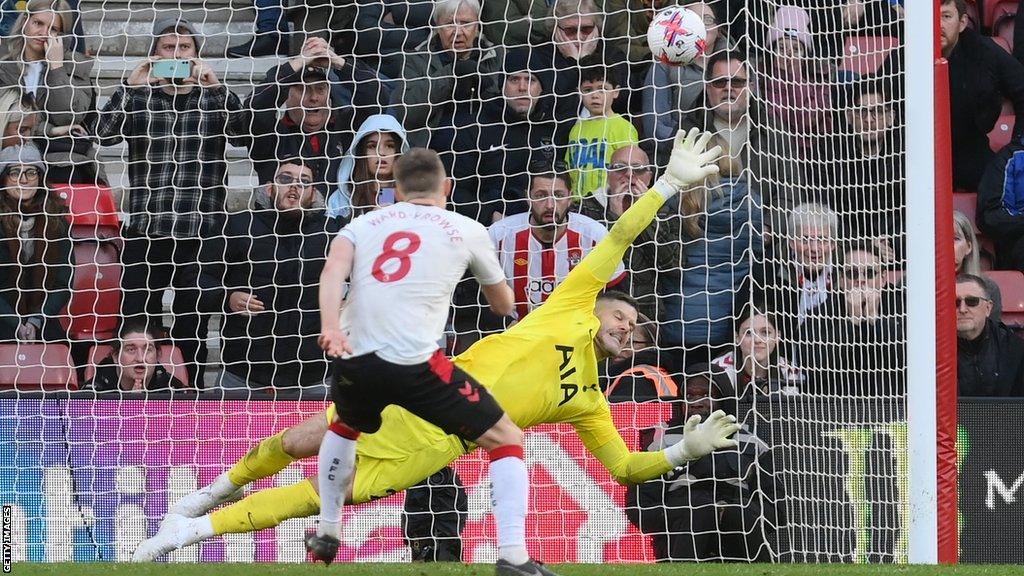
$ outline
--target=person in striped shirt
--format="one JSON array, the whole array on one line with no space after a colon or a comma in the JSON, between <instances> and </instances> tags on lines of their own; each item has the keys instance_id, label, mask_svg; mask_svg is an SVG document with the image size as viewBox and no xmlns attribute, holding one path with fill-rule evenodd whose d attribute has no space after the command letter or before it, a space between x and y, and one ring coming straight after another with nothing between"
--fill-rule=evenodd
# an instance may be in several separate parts
<instances>
[{"instance_id":1,"label":"person in striped shirt","mask_svg":"<svg viewBox=\"0 0 1024 576\"><path fill-rule=\"evenodd\" d=\"M494 223L489 229L489 234L496 247L500 262L513 289L515 300L515 316L520 321L531 311L541 305L570 272L608 233L603 224L571 209L573 200L568 169L564 163L557 161L552 164L541 166L531 166L530 172L532 176L528 193L529 210L525 213L509 216ZM626 276L624 268L620 261L607 287L618 285Z\"/></svg>"}]
</instances>

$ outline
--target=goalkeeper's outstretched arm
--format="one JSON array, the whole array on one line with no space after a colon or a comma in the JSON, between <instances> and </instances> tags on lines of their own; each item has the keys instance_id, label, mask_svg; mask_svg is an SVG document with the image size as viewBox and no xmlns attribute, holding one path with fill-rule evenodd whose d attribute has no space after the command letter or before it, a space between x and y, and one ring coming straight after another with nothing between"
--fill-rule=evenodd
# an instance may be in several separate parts
<instances>
[{"instance_id":1,"label":"goalkeeper's outstretched arm","mask_svg":"<svg viewBox=\"0 0 1024 576\"><path fill-rule=\"evenodd\" d=\"M625 485L641 483L656 478L689 461L698 459L720 449L738 447L737 440L729 438L739 430L735 417L720 411L713 412L703 424L699 415L689 418L684 427L684 438L677 443L657 452L630 452L606 413L600 420L592 420L589 425L582 423L575 424L577 431L586 447L605 467L616 482Z\"/></svg>"},{"instance_id":2,"label":"goalkeeper's outstretched arm","mask_svg":"<svg viewBox=\"0 0 1024 576\"><path fill-rule=\"evenodd\" d=\"M655 218L658 211L665 202L688 187L702 183L707 177L718 172L717 160L723 151L717 146L709 150L705 150L712 136L709 132L701 133L695 128L686 133L680 130L676 137L671 157L665 173L642 198L621 215L608 234L578 266L587 270L603 285L609 281L627 249Z\"/></svg>"}]
</instances>

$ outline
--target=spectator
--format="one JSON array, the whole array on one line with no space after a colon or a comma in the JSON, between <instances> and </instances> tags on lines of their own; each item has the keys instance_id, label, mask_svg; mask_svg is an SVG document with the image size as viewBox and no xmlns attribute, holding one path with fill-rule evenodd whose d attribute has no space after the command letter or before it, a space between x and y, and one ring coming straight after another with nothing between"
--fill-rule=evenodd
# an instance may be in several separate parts
<instances>
[{"instance_id":1,"label":"spectator","mask_svg":"<svg viewBox=\"0 0 1024 576\"><path fill-rule=\"evenodd\" d=\"M202 269L197 282L203 292L199 305L204 312L224 312L221 355L224 366L220 384L224 389L279 387L323 386L329 365L317 342L320 331L318 289L320 276L331 240L340 227L335 220L328 221L323 208L312 208L316 197L312 169L298 157L281 160L274 176L256 195L255 210L231 214L227 219L223 234L204 240L200 257ZM194 286L197 280L193 275L185 275L185 283Z\"/></svg>"},{"instance_id":2,"label":"spectator","mask_svg":"<svg viewBox=\"0 0 1024 576\"><path fill-rule=\"evenodd\" d=\"M777 11L767 39L767 70L763 77L762 96L767 104L768 119L786 133L794 135L795 150L787 152L799 158L809 160L819 158L818 152L828 147L821 141L833 132L831 111L832 105L830 87L819 75L813 52L812 37L810 31L810 15L801 8L786 6Z\"/></svg>"},{"instance_id":3,"label":"spectator","mask_svg":"<svg viewBox=\"0 0 1024 576\"><path fill-rule=\"evenodd\" d=\"M541 305L566 276L608 232L599 222L571 210L572 200L569 177L563 164L557 162L554 167L543 170L538 167L530 170L532 175L528 198L529 212L500 219L489 228L490 236L495 245L506 276L513 288L516 305L516 319L522 320L528 312ZM626 276L621 264L609 286L617 285Z\"/></svg>"},{"instance_id":4,"label":"spectator","mask_svg":"<svg viewBox=\"0 0 1024 576\"><path fill-rule=\"evenodd\" d=\"M554 116L559 125L555 141L562 144L568 140L568 133L580 115L581 100L579 91L581 60L591 55L594 62L605 67L627 87L631 85L625 54L602 38L601 29L603 15L592 0L555 0L551 10L554 24L549 41L532 50L533 64L549 77L543 83L551 86L555 99ZM625 97L618 100L615 105L615 112L624 113L629 109L629 89Z\"/></svg>"},{"instance_id":5,"label":"spectator","mask_svg":"<svg viewBox=\"0 0 1024 576\"><path fill-rule=\"evenodd\" d=\"M990 317L993 308L991 295L984 280L976 275L962 274L957 277L956 294L958 349L958 395L963 396L1024 396L1024 342L1006 326Z\"/></svg>"},{"instance_id":6,"label":"spectator","mask_svg":"<svg viewBox=\"0 0 1024 576\"><path fill-rule=\"evenodd\" d=\"M630 271L627 281L630 295L637 300L637 311L649 318L657 318L656 282L659 274L677 272L685 265L685 255L680 242L682 218L672 218L672 209L665 205L659 212L658 216L635 240L623 259ZM653 181L653 168L646 153L636 145L615 150L607 167L607 187L597 190L580 202L580 212L610 228L627 209L650 189ZM695 217L689 223L696 224Z\"/></svg>"},{"instance_id":7,"label":"spectator","mask_svg":"<svg viewBox=\"0 0 1024 576\"><path fill-rule=\"evenodd\" d=\"M460 112L448 128L435 132L430 146L440 153L455 182L451 197L455 210L488 226L501 216L526 212L526 195L530 180L527 169L533 161L552 161L555 155L554 140L555 125L553 121L550 87L542 83L546 77L530 68L528 53L524 50L513 50L506 53L502 86L502 98L490 100L484 104L478 117L471 109Z\"/></svg>"},{"instance_id":8,"label":"spectator","mask_svg":"<svg viewBox=\"0 0 1024 576\"><path fill-rule=\"evenodd\" d=\"M670 142L680 128L682 115L691 112L703 104L701 98L704 94L707 61L715 54L734 49L734 45L723 26L719 25L717 18L708 2L699 1L686 3L685 7L701 15L707 30L705 52L688 65L678 66L656 62L652 64L647 74L643 91L643 118L644 136L662 142ZM666 156L657 163L663 166L667 160ZM668 155L669 147L663 152ZM646 48L646 36L643 43Z\"/></svg>"},{"instance_id":9,"label":"spectator","mask_svg":"<svg viewBox=\"0 0 1024 576\"><path fill-rule=\"evenodd\" d=\"M803 377L799 368L780 354L780 345L785 335L780 333L771 313L767 313L748 303L736 317L735 342L735 349L711 361L711 366L728 377L733 389L739 391L739 396L746 396L745 389L753 387L756 393L766 395L778 392L789 395L797 394Z\"/></svg>"},{"instance_id":10,"label":"spectator","mask_svg":"<svg viewBox=\"0 0 1024 576\"><path fill-rule=\"evenodd\" d=\"M976 222L982 232L994 241L997 260L996 269L1010 269L1024 271L1024 142L1014 141L998 153L986 168L978 187L977 209Z\"/></svg>"},{"instance_id":11,"label":"spectator","mask_svg":"<svg viewBox=\"0 0 1024 576\"><path fill-rule=\"evenodd\" d=\"M737 436L739 450L720 451L690 462L658 479L630 487L627 492L626 513L631 523L643 533L651 536L654 555L658 561L689 561L721 558L737 561L767 561L771 558L768 544L773 538L783 510L775 505L784 495L783 485L775 476L774 460L769 446L756 435L757 429L744 424ZM657 451L682 439L687 418L696 414L706 418L717 406L713 399L723 396L721 390L732 391L727 377L704 364L693 367L680 397L673 402L672 419L660 425L640 432L640 445L648 451Z\"/></svg>"},{"instance_id":12,"label":"spectator","mask_svg":"<svg viewBox=\"0 0 1024 576\"><path fill-rule=\"evenodd\" d=\"M758 174L770 175L776 184L789 186L789 181L778 179L788 172L775 160L769 160L762 146L768 136L759 134L747 113L749 96L747 65L736 54L724 53L710 59L708 72L714 79L707 86L708 108L683 119L687 131L694 126L716 132L714 140L725 152L718 162L720 172L681 198L681 215L685 222L695 220L683 238L687 267L675 273L659 274L657 292L662 307L660 313L662 341L663 346L683 346L688 355L685 363L707 362L725 351L732 341L732 312L735 295L750 273L752 259L760 258L762 243L762 212L780 204L768 204L762 210L762 193L766 186L776 203L779 188L774 188ZM773 210L777 218L782 210Z\"/></svg>"},{"instance_id":13,"label":"spectator","mask_svg":"<svg viewBox=\"0 0 1024 576\"><path fill-rule=\"evenodd\" d=\"M762 265L755 265L751 276L752 290L740 290L738 300L752 298L758 301L764 301L777 312L777 328L792 339L798 332L800 327L813 310L824 303L831 292L836 275L834 263L839 235L839 220L837 214L826 205L805 203L795 207L789 214L784 243L780 241L775 255L766 255Z\"/></svg>"},{"instance_id":14,"label":"spectator","mask_svg":"<svg viewBox=\"0 0 1024 576\"><path fill-rule=\"evenodd\" d=\"M38 149L31 145L7 147L0 152L0 184L4 188L0 198L0 226L3 240L0 244L0 341L19 341L24 342L65 340L67 336L59 321L62 310L70 299L73 268L72 248L66 217L67 209L59 199L48 191L45 184L45 167Z\"/></svg>"},{"instance_id":15,"label":"spectator","mask_svg":"<svg viewBox=\"0 0 1024 576\"><path fill-rule=\"evenodd\" d=\"M500 70L504 60L503 49L494 45L480 34L480 5L478 0L436 0L433 16L435 30L429 38L404 59L403 80L391 98L392 110L409 133L410 145L424 147L429 143L430 129L438 126L439 118L452 111L456 103L478 98L482 94L489 94L494 90L489 77Z\"/></svg>"},{"instance_id":16,"label":"spectator","mask_svg":"<svg viewBox=\"0 0 1024 576\"><path fill-rule=\"evenodd\" d=\"M614 68L606 69L594 57L587 57L580 60L581 71L579 77L581 98L588 115L577 121L570 132L566 161L570 166L574 196L583 198L606 185L606 164L616 149L638 145L639 139L636 129L630 122L612 111L612 104L619 98L621 82L614 74Z\"/></svg>"},{"instance_id":17,"label":"spectator","mask_svg":"<svg viewBox=\"0 0 1024 576\"><path fill-rule=\"evenodd\" d=\"M882 259L876 250L867 244L850 248L837 263L838 285L825 304L816 308L803 325L799 339L799 363L808 379L804 391L817 394L876 397L899 395L905 391L905 327L903 322L904 294L900 288L886 285Z\"/></svg>"},{"instance_id":18,"label":"spectator","mask_svg":"<svg viewBox=\"0 0 1024 576\"><path fill-rule=\"evenodd\" d=\"M125 392L140 392L187 388L185 384L170 374L160 361L159 352L161 336L157 328L140 319L132 319L124 322L119 330L118 338L111 342L112 353L98 364L93 378L83 384L83 389L91 389L98 392L114 391Z\"/></svg>"},{"instance_id":19,"label":"spectator","mask_svg":"<svg viewBox=\"0 0 1024 576\"><path fill-rule=\"evenodd\" d=\"M38 115L33 108L30 103L24 101L21 91L17 89L0 90L0 149L12 146L18 146L32 143L32 139L36 129L38 119Z\"/></svg>"},{"instance_id":20,"label":"spectator","mask_svg":"<svg viewBox=\"0 0 1024 576\"><path fill-rule=\"evenodd\" d=\"M381 87L375 74L335 54L322 38L310 38L303 47L303 54L269 70L263 83L257 87L248 103L252 115L251 138L242 138L249 150L259 182L272 181L280 157L299 155L313 171L318 190L324 199L337 185L336 179L342 151L348 147L354 129L379 105L378 94ZM285 113L279 117L278 111L283 104Z\"/></svg>"},{"instance_id":21,"label":"spectator","mask_svg":"<svg viewBox=\"0 0 1024 576\"><path fill-rule=\"evenodd\" d=\"M354 49L356 56L388 78L401 78L403 74L402 66L404 54L410 53L429 38L433 6L433 2L429 0L357 0L355 23L356 34Z\"/></svg>"},{"instance_id":22,"label":"spectator","mask_svg":"<svg viewBox=\"0 0 1024 576\"><path fill-rule=\"evenodd\" d=\"M165 289L174 286L172 338L185 356L190 382L202 388L206 350L207 318L197 313L198 291L180 281L196 263L203 237L221 233L225 207L226 153L227 136L248 133L241 102L218 79L208 64L199 58L201 39L190 23L176 16L155 22L151 56L132 71L125 85L116 90L101 113L96 132L105 146L128 140L129 221L125 232L122 312L126 318L146 313L151 320L162 316L162 296ZM159 59L182 59L191 61L191 75L179 82L153 76L153 63Z\"/></svg>"},{"instance_id":23,"label":"spectator","mask_svg":"<svg viewBox=\"0 0 1024 576\"><path fill-rule=\"evenodd\" d=\"M549 40L552 35L552 26L550 10L551 3L546 0L513 0L508 2L483 2L481 16L485 34L490 38L502 38L502 44L511 49L527 49L531 46L537 46Z\"/></svg>"},{"instance_id":24,"label":"spectator","mask_svg":"<svg viewBox=\"0 0 1024 576\"><path fill-rule=\"evenodd\" d=\"M252 58L270 56L283 56L288 54L288 27L287 22L283 17L284 0L254 0L253 5L257 12L254 37L245 43L227 48L226 55L230 58Z\"/></svg>"},{"instance_id":25,"label":"spectator","mask_svg":"<svg viewBox=\"0 0 1024 576\"><path fill-rule=\"evenodd\" d=\"M990 39L967 27L966 0L943 0L940 13L941 41L942 54L949 62L949 89L951 120L951 147L953 151L953 183L956 188L977 190L983 172L993 157L987 134L993 129L999 117L1003 100L1011 100L1016 115L1015 140L1024 130L1024 67Z\"/></svg>"},{"instance_id":26,"label":"spectator","mask_svg":"<svg viewBox=\"0 0 1024 576\"><path fill-rule=\"evenodd\" d=\"M820 58L826 59L831 63L835 62L844 55L846 39L855 36L884 36L902 38L902 6L889 0L839 0L823 6L815 2L802 2L804 6L812 8L813 20L810 28L814 33L816 45L814 51Z\"/></svg>"},{"instance_id":27,"label":"spectator","mask_svg":"<svg viewBox=\"0 0 1024 576\"><path fill-rule=\"evenodd\" d=\"M657 340L657 324L642 314L638 314L637 326L632 335L630 347L624 349L607 364L607 372L601 380L606 397L610 403L623 402L641 402L675 398L679 396L677 383L672 374L682 373L682 368L675 360L677 355L660 352L656 346Z\"/></svg>"},{"instance_id":28,"label":"spectator","mask_svg":"<svg viewBox=\"0 0 1024 576\"><path fill-rule=\"evenodd\" d=\"M601 10L604 14L604 36L619 49L623 50L631 64L650 65L651 53L647 38L647 33L654 14L671 3L667 0L603 0ZM707 46L714 46L709 36L707 40ZM702 13L687 3L687 7Z\"/></svg>"},{"instance_id":29,"label":"spectator","mask_svg":"<svg viewBox=\"0 0 1024 576\"><path fill-rule=\"evenodd\" d=\"M93 61L73 51L74 12L65 0L31 0L17 20L8 39L6 52L0 55L0 89L19 86L43 114L38 141L48 167L47 176L52 183L94 183L103 176L98 172L94 143L87 137L96 103L96 96L91 77Z\"/></svg>"},{"instance_id":30,"label":"spectator","mask_svg":"<svg viewBox=\"0 0 1024 576\"><path fill-rule=\"evenodd\" d=\"M409 151L406 132L396 119L389 115L373 115L366 119L360 127L338 171L338 189L329 196L327 213L329 217L348 220L378 207L395 203L395 188L393 180L393 168L398 156Z\"/></svg>"},{"instance_id":31,"label":"spectator","mask_svg":"<svg viewBox=\"0 0 1024 576\"><path fill-rule=\"evenodd\" d=\"M720 138L727 164L723 164L723 174L731 174L730 179L740 178L763 200L767 217L765 224L774 229L782 227L783 215L792 205L791 191L800 189L801 183L794 159L786 157L793 148L787 139L776 131L769 131L763 119L764 110L750 106L750 71L745 59L737 52L722 52L712 57L707 63L704 100L705 105L683 116L681 128L687 131L694 127L716 133ZM662 165L671 149L671 140L656 142L656 160Z\"/></svg>"},{"instance_id":32,"label":"spectator","mask_svg":"<svg viewBox=\"0 0 1024 576\"><path fill-rule=\"evenodd\" d=\"M973 224L967 216L958 211L954 211L954 245L955 267L956 274L970 274L980 277L986 284L986 289L991 296L993 309L990 316L996 322L1000 321L1002 307L1001 292L998 285L981 272L980 259L981 245L977 238Z\"/></svg>"}]
</instances>

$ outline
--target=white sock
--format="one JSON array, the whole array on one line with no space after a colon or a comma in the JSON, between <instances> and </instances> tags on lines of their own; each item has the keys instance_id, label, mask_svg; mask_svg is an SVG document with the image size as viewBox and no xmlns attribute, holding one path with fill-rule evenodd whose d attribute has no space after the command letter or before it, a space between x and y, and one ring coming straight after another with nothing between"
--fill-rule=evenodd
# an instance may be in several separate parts
<instances>
[{"instance_id":1,"label":"white sock","mask_svg":"<svg viewBox=\"0 0 1024 576\"><path fill-rule=\"evenodd\" d=\"M220 475L209 485L208 490L210 494L216 498L224 498L238 490L239 486L233 483L229 478L227 472L225 472Z\"/></svg>"},{"instance_id":2,"label":"white sock","mask_svg":"<svg viewBox=\"0 0 1024 576\"><path fill-rule=\"evenodd\" d=\"M188 519L182 531L174 535L178 541L176 543L179 549L213 537L215 535L210 518L206 515L198 518Z\"/></svg>"},{"instance_id":3,"label":"white sock","mask_svg":"<svg viewBox=\"0 0 1024 576\"><path fill-rule=\"evenodd\" d=\"M343 437L328 429L323 438L318 456L319 490L321 502L320 520L317 531L318 536L328 535L336 538L340 538L342 511L348 486L354 470L356 447L356 442Z\"/></svg>"},{"instance_id":4,"label":"white sock","mask_svg":"<svg viewBox=\"0 0 1024 576\"><path fill-rule=\"evenodd\" d=\"M525 543L525 522L528 500L528 475L524 461L518 456L506 456L490 462L490 471L492 486L492 503L497 529L498 557L518 566L528 561L529 557Z\"/></svg>"}]
</instances>

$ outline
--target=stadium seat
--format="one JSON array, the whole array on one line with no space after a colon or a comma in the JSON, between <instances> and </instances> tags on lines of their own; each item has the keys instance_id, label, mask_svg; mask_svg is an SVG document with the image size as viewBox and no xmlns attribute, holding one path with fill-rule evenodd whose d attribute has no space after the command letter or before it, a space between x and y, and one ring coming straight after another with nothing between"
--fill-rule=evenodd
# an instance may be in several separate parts
<instances>
[{"instance_id":1,"label":"stadium seat","mask_svg":"<svg viewBox=\"0 0 1024 576\"><path fill-rule=\"evenodd\" d=\"M969 26L976 31L981 31L981 23L977 3L972 0L968 0L967 4L967 11Z\"/></svg>"},{"instance_id":2,"label":"stadium seat","mask_svg":"<svg viewBox=\"0 0 1024 576\"><path fill-rule=\"evenodd\" d=\"M1012 48L1013 42L1013 32L1015 16L1018 8L1019 0L987 0L983 3L984 15L983 27L992 36L997 36L1005 39Z\"/></svg>"},{"instance_id":3,"label":"stadium seat","mask_svg":"<svg viewBox=\"0 0 1024 576\"><path fill-rule=\"evenodd\" d=\"M12 388L25 391L60 390L76 390L78 386L76 374L71 358L70 350L66 345L49 343L43 344L14 343L16 344L0 344L0 388Z\"/></svg>"},{"instance_id":4,"label":"stadium seat","mask_svg":"<svg viewBox=\"0 0 1024 576\"><path fill-rule=\"evenodd\" d=\"M52 189L65 201L69 211L68 219L71 226L72 237L86 239L113 239L119 237L120 229L120 218L112 191L109 187L83 184L55 184Z\"/></svg>"},{"instance_id":5,"label":"stadium seat","mask_svg":"<svg viewBox=\"0 0 1024 576\"><path fill-rule=\"evenodd\" d=\"M172 344L162 344L159 351L159 360L166 370L185 385L189 387L189 379L181 350ZM91 380L95 372L96 367L105 359L112 354L113 348L109 345L99 344L91 347L84 375L85 381Z\"/></svg>"},{"instance_id":6,"label":"stadium seat","mask_svg":"<svg viewBox=\"0 0 1024 576\"><path fill-rule=\"evenodd\" d=\"M882 36L854 36L846 39L843 57L839 69L843 71L852 72L862 76L875 73L882 65L892 49L898 46L899 41L896 37Z\"/></svg>"},{"instance_id":7,"label":"stadium seat","mask_svg":"<svg viewBox=\"0 0 1024 576\"><path fill-rule=\"evenodd\" d=\"M1012 54L1013 48L1010 42L1005 38L998 36L994 36L996 37L992 37L993 42L999 46L1008 53Z\"/></svg>"},{"instance_id":8,"label":"stadium seat","mask_svg":"<svg viewBox=\"0 0 1024 576\"><path fill-rule=\"evenodd\" d=\"M1015 120L1015 115L1001 115L992 131L988 134L990 147L994 152L998 152L1010 142L1014 130Z\"/></svg>"},{"instance_id":9,"label":"stadium seat","mask_svg":"<svg viewBox=\"0 0 1024 576\"><path fill-rule=\"evenodd\" d=\"M1024 328L1024 274L1018 271L990 271L985 274L996 283L1000 290L1002 301L1002 322L1014 329Z\"/></svg>"},{"instance_id":10,"label":"stadium seat","mask_svg":"<svg viewBox=\"0 0 1024 576\"><path fill-rule=\"evenodd\" d=\"M64 327L72 340L104 340L114 337L119 317L121 301L120 287L122 271L118 250L112 242L85 241L76 243L73 249L76 265L74 269L71 298L61 320Z\"/></svg>"}]
</instances>

